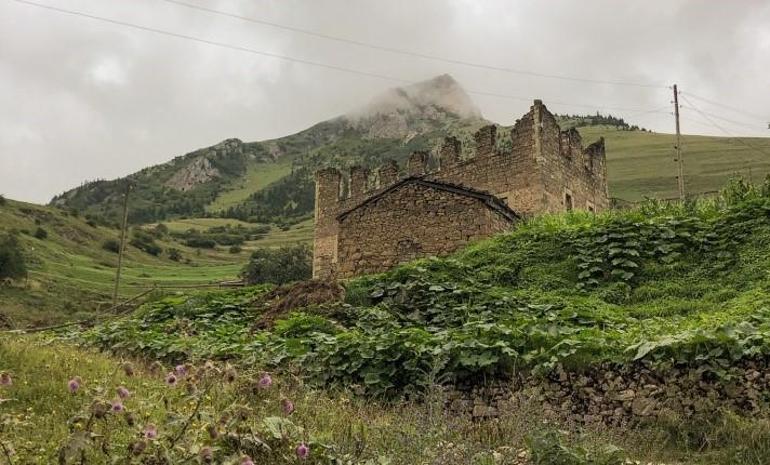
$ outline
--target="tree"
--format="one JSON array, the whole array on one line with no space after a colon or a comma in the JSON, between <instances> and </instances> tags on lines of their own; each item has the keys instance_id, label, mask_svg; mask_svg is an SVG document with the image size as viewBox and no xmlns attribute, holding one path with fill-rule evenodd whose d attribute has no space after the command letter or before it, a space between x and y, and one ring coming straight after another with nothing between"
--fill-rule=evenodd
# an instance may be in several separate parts
<instances>
[{"instance_id":1,"label":"tree","mask_svg":"<svg viewBox=\"0 0 770 465\"><path fill-rule=\"evenodd\" d=\"M9 278L16 279L26 276L27 272L26 265L20 244L16 235L8 234L4 236L0 236L0 279Z\"/></svg>"},{"instance_id":2,"label":"tree","mask_svg":"<svg viewBox=\"0 0 770 465\"><path fill-rule=\"evenodd\" d=\"M304 280L311 278L312 272L312 256L310 247L304 245L289 246L273 249L264 248L255 250L252 254L248 263L241 272L241 277L249 284L267 283L282 284L293 281Z\"/></svg>"}]
</instances>

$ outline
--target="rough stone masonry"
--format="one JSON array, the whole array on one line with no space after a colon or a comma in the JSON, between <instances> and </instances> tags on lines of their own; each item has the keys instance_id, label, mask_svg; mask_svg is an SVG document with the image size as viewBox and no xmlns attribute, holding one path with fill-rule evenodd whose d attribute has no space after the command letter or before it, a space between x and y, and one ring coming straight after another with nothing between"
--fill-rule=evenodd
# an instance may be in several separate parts
<instances>
[{"instance_id":1,"label":"rough stone masonry","mask_svg":"<svg viewBox=\"0 0 770 465\"><path fill-rule=\"evenodd\" d=\"M394 161L388 161L374 173L360 167L352 167L346 180L338 169L328 168L316 172L316 200L313 278L344 278L366 273L382 272L400 263L427 256L448 254L473 241L510 229L524 217L540 213L582 209L595 212L609 207L604 139L583 147L580 134L574 129L563 131L540 100L535 100L529 112L516 122L511 132L511 148L504 150L497 148L496 125L482 127L474 136L475 146L473 156L463 159L460 142L454 137L446 137L437 152L436 168L428 169L430 153L417 151L411 155L403 173Z\"/></svg>"}]
</instances>

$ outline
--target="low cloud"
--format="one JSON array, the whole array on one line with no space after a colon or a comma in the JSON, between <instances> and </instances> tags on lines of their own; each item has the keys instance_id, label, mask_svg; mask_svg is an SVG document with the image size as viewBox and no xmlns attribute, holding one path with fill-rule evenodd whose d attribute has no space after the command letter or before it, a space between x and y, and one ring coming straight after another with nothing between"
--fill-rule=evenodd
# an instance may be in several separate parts
<instances>
[{"instance_id":1,"label":"low cloud","mask_svg":"<svg viewBox=\"0 0 770 465\"><path fill-rule=\"evenodd\" d=\"M88 179L117 177L229 137L258 140L280 136L361 107L397 83L386 80L269 58L48 11L11 1L0 2L0 165L0 192L13 198L41 202ZM653 5L646 1L526 2L425 1L355 2L332 0L318 2L225 0L219 1L187 0L195 4L351 39L453 59L545 73L627 82L679 83L684 91L738 107L747 113L770 118L770 96L767 92L767 77L770 70L770 4L758 0L737 3L682 0ZM478 69L326 40L197 11L160 0L38 0L51 5L263 51L415 82L449 72L467 91L485 117L507 125L524 112L535 98L542 98L552 111L576 113L603 111L628 117L633 122L662 132L672 129L671 115L642 111L667 107L671 95L669 90L573 82ZM735 134L767 135L766 121L741 114L724 114L743 125L724 125ZM721 134L691 108L682 109L685 133ZM485 95L481 93L516 95L520 100ZM720 112L704 103L703 110Z\"/></svg>"}]
</instances>

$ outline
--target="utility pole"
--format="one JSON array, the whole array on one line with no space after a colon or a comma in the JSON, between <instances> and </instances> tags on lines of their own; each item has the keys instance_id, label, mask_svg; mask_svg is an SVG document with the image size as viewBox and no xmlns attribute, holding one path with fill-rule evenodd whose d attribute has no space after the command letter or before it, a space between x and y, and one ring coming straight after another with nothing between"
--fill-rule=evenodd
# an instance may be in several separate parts
<instances>
[{"instance_id":1,"label":"utility pole","mask_svg":"<svg viewBox=\"0 0 770 465\"><path fill-rule=\"evenodd\" d=\"M113 307L117 306L118 292L122 266L122 261L124 252L128 212L128 200L131 187L130 181L126 180L123 208L123 219L120 239L120 243L117 268L113 296Z\"/></svg>"},{"instance_id":2,"label":"utility pole","mask_svg":"<svg viewBox=\"0 0 770 465\"><path fill-rule=\"evenodd\" d=\"M684 170L681 149L680 121L679 114L678 93L677 84L673 84L674 102L674 109L676 132L676 137L675 150L676 156L675 160L677 163L677 176L679 196L681 200L685 200Z\"/></svg>"}]
</instances>

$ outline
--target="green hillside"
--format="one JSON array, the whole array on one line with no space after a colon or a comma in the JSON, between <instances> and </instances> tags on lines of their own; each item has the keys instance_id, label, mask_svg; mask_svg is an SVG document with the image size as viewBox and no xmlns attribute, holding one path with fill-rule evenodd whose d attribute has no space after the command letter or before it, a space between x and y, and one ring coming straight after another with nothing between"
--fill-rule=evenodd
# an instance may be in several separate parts
<instances>
[{"instance_id":1,"label":"green hillside","mask_svg":"<svg viewBox=\"0 0 770 465\"><path fill-rule=\"evenodd\" d=\"M100 225L60 209L21 202L6 200L0 207L0 234L15 233L21 242L28 268L28 279L0 286L0 314L10 317L19 327L48 324L88 317L111 304L117 258L117 254L102 247L106 241L119 239L119 229ZM265 237L245 242L242 253L234 254L221 245L209 250L188 247L169 236L156 238L157 245L162 249L159 256L153 256L131 245L127 245L120 291L121 298L127 298L154 286L167 287L171 290L235 279L248 259L248 251L258 247L276 247L303 241L312 235L312 221L282 230L274 226ZM202 230L212 227L235 223L250 226L236 220L198 219L167 224L170 231L183 231L194 228ZM177 262L168 257L171 248L179 250L181 257ZM44 240L33 236L38 227L48 232Z\"/></svg>"},{"instance_id":2,"label":"green hillside","mask_svg":"<svg viewBox=\"0 0 770 465\"><path fill-rule=\"evenodd\" d=\"M589 126L578 129L585 140L594 140L601 136L605 137L608 162L608 172L610 195L629 201L638 201L644 198L674 198L678 196L674 155L674 135L650 132L621 130L605 126ZM770 171L770 138L736 138L688 135L683 135L682 144L685 173L685 182L687 193L693 195L716 191L722 188L729 178L737 176L760 183Z\"/></svg>"},{"instance_id":3,"label":"green hillside","mask_svg":"<svg viewBox=\"0 0 770 465\"><path fill-rule=\"evenodd\" d=\"M158 426L163 439L148 445L146 453L181 459L206 445L231 462L244 453L265 463L298 463L291 450L301 441L309 443L313 454L307 463L370 465L427 463L489 465L621 465L631 463L676 464L765 464L770 453L770 377L766 376L770 351L770 248L770 184L754 187L734 181L720 196L684 204L649 201L632 210L591 214L576 212L532 218L518 229L478 243L449 257L418 260L379 275L358 277L340 288L301 283L291 288L254 287L234 291L192 292L147 303L133 314L88 329L67 332L41 346L36 338L0 340L3 369L18 379L8 392L21 402L0 403L0 410L25 420L0 439L17 446L23 462L52 461L60 445L83 429L85 422L75 422L74 432L67 419L105 399L113 386L126 385L136 395L124 401L129 411ZM110 441L93 441L81 447L95 463L104 463L130 445L145 425L125 421L119 411L94 424L94 438L109 430ZM454 411L458 386L510 389L511 397L490 420L480 396L469 400L473 415ZM133 378L115 368L125 359L160 360ZM67 379L82 375L86 388L74 396L63 388ZM175 370L185 389L171 385L168 367L185 363ZM295 399L296 413L280 413L281 399ZM82 345L108 350L112 358L84 349ZM211 435L213 424L231 433ZM42 438L29 440L36 429L47 432ZM82 348L65 345L75 339ZM170 440L179 447L163 448Z\"/></svg>"}]
</instances>

